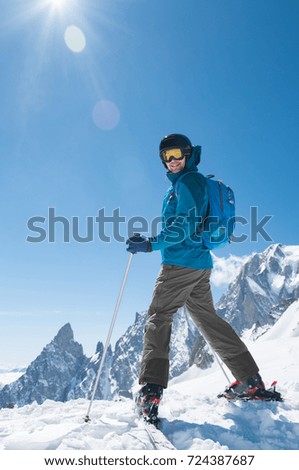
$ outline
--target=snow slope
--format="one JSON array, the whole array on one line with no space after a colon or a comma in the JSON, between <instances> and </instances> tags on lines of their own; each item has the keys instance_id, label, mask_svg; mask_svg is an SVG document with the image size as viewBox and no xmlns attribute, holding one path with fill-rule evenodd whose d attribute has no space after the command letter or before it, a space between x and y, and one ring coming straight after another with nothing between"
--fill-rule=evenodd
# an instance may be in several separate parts
<instances>
[{"instance_id":1,"label":"snow slope","mask_svg":"<svg viewBox=\"0 0 299 470\"><path fill-rule=\"evenodd\" d=\"M291 450L299 450L299 378L298 374L299 354L299 300L291 305L274 326L254 343L247 343L260 366L262 375L267 385L274 379L279 379L278 389L282 392L285 399L282 403L267 402L229 403L224 399L217 399L217 393L225 387L225 378L216 363L211 369L201 371L194 366L179 377L173 379L165 393L160 409L163 431L178 449L194 449ZM145 431L134 415L134 406L132 400L124 399L117 401L95 401L90 414L91 422L86 424L83 419L87 412L88 402L82 398L64 403L47 401L41 405L33 404L20 408L0 410L0 450L43 449L66 449L96 450L100 449L135 450L152 449L152 445Z\"/></svg>"}]
</instances>

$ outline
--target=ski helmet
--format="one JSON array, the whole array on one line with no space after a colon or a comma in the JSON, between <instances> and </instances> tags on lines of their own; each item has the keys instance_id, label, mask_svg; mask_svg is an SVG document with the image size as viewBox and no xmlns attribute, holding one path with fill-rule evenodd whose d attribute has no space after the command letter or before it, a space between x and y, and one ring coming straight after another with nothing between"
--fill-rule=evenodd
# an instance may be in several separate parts
<instances>
[{"instance_id":1,"label":"ski helmet","mask_svg":"<svg viewBox=\"0 0 299 470\"><path fill-rule=\"evenodd\" d=\"M163 150L175 148L179 148L184 150L184 156L185 156L187 160L191 155L193 147L192 146L190 139L184 135L180 134L171 134L166 136L161 140L159 148L159 153L163 163L166 168L166 164L163 161L162 157L161 157L161 153Z\"/></svg>"}]
</instances>

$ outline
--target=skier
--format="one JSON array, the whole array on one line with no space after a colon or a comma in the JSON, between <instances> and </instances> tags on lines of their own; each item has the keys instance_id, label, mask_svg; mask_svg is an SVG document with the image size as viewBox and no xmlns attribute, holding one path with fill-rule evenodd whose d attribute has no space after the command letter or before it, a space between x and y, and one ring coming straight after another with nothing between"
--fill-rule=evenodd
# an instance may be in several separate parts
<instances>
[{"instance_id":1,"label":"skier","mask_svg":"<svg viewBox=\"0 0 299 470\"><path fill-rule=\"evenodd\" d=\"M214 306L210 286L210 277L212 266L211 252L200 242L200 237L195 235L198 220L205 217L208 206L208 195L204 176L198 172L197 166L200 162L201 147L192 145L188 137L180 134L171 134L163 138L159 146L161 162L167 169L167 176L172 184L164 199L162 212L163 228L157 236L147 238L136 233L127 240L127 251L133 253L160 250L162 257L162 267L155 284L152 301L149 308L144 337L144 345L139 382L142 386L136 397L136 402L141 414L150 422L157 422L158 408L164 389L168 386L169 364L169 346L173 316L179 308L185 305L193 321L236 379L225 392L227 398L239 396L248 397L260 394L265 388L255 361L245 345L228 323L217 315ZM174 186L179 177L180 185Z\"/></svg>"}]
</instances>

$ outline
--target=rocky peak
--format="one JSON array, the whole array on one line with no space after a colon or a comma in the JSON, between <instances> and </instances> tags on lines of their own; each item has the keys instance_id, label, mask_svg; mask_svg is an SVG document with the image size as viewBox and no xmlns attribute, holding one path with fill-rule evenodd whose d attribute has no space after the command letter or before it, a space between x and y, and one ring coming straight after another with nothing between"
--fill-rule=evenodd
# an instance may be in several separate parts
<instances>
[{"instance_id":1,"label":"rocky peak","mask_svg":"<svg viewBox=\"0 0 299 470\"><path fill-rule=\"evenodd\" d=\"M218 314L228 320L240 334L245 329L251 328L257 322L262 326L268 324L273 324L273 317L270 313L272 307L279 304L284 300L295 297L298 293L299 289L299 252L298 247L287 247L281 244L270 245L263 253L254 253L243 266L234 282L230 285L227 291L220 299L217 305Z\"/></svg>"},{"instance_id":2,"label":"rocky peak","mask_svg":"<svg viewBox=\"0 0 299 470\"><path fill-rule=\"evenodd\" d=\"M47 399L59 401L64 401L66 396L66 392L73 378L76 374L78 370L87 359L84 355L82 345L74 341L72 328L68 322L59 331L52 341L43 349L41 353L29 366L21 377L16 381L6 386L1 390L0 397L0 407L4 407L10 404L21 406L34 402L41 403Z\"/></svg>"},{"instance_id":3,"label":"rocky peak","mask_svg":"<svg viewBox=\"0 0 299 470\"><path fill-rule=\"evenodd\" d=\"M66 323L63 327L62 326L55 337L54 336L53 342L56 343L58 347L62 348L72 341L74 340L74 335L70 323Z\"/></svg>"}]
</instances>

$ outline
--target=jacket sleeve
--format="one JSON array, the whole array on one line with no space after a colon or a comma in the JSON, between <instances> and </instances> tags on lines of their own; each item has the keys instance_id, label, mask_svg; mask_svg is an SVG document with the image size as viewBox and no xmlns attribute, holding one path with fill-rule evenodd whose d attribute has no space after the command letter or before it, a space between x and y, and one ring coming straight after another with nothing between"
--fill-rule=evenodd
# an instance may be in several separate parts
<instances>
[{"instance_id":1,"label":"jacket sleeve","mask_svg":"<svg viewBox=\"0 0 299 470\"><path fill-rule=\"evenodd\" d=\"M153 250L160 250L182 242L187 238L195 234L197 226L201 223L206 214L208 201L205 179L200 173L190 173L183 176L176 185L177 195L177 201L176 214L167 220L164 220L165 228L155 237L150 238Z\"/></svg>"}]
</instances>

